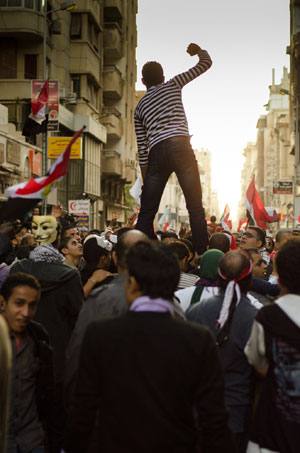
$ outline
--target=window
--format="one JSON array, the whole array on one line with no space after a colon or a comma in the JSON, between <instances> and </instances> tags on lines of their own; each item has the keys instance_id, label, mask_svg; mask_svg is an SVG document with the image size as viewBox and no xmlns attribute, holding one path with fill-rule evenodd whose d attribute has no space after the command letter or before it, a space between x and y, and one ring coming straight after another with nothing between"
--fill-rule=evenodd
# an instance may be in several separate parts
<instances>
[{"instance_id":1,"label":"window","mask_svg":"<svg viewBox=\"0 0 300 453\"><path fill-rule=\"evenodd\" d=\"M79 98L81 97L81 80L80 75L75 75L75 74L71 76L72 86L72 92L76 94L78 99Z\"/></svg>"},{"instance_id":2,"label":"window","mask_svg":"<svg viewBox=\"0 0 300 453\"><path fill-rule=\"evenodd\" d=\"M96 51L98 51L99 45L99 32L97 27L95 23L89 18L88 25L88 39L90 43Z\"/></svg>"},{"instance_id":3,"label":"window","mask_svg":"<svg viewBox=\"0 0 300 453\"><path fill-rule=\"evenodd\" d=\"M79 39L81 38L82 24L82 18L81 14L72 14L71 19L70 33L70 37L73 39Z\"/></svg>"},{"instance_id":4,"label":"window","mask_svg":"<svg viewBox=\"0 0 300 453\"><path fill-rule=\"evenodd\" d=\"M87 85L88 100L94 107L98 108L98 88L91 78L88 78Z\"/></svg>"},{"instance_id":5,"label":"window","mask_svg":"<svg viewBox=\"0 0 300 453\"><path fill-rule=\"evenodd\" d=\"M1 38L0 41L0 79L10 79L17 78L17 49L16 42L12 39Z\"/></svg>"},{"instance_id":6,"label":"window","mask_svg":"<svg viewBox=\"0 0 300 453\"><path fill-rule=\"evenodd\" d=\"M37 77L37 55L33 54L26 54L24 57L24 78L27 79L36 79Z\"/></svg>"},{"instance_id":7,"label":"window","mask_svg":"<svg viewBox=\"0 0 300 453\"><path fill-rule=\"evenodd\" d=\"M24 7L25 5L25 8L33 9L34 7L34 0L25 0Z\"/></svg>"}]
</instances>

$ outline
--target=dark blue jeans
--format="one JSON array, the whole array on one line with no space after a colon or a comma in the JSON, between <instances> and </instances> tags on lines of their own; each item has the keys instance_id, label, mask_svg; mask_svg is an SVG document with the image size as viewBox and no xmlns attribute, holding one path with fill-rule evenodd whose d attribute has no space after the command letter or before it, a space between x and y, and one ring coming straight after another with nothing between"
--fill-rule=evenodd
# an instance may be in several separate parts
<instances>
[{"instance_id":1,"label":"dark blue jeans","mask_svg":"<svg viewBox=\"0 0 300 453\"><path fill-rule=\"evenodd\" d=\"M208 242L207 226L202 201L202 193L197 161L190 143L189 137L180 136L164 140L153 147L150 152L147 172L141 196L141 207L137 223L136 228L142 231L151 238L155 238L153 222L158 209L163 192L170 175L175 172L184 195L189 216L194 248L200 255L206 250Z\"/></svg>"}]
</instances>

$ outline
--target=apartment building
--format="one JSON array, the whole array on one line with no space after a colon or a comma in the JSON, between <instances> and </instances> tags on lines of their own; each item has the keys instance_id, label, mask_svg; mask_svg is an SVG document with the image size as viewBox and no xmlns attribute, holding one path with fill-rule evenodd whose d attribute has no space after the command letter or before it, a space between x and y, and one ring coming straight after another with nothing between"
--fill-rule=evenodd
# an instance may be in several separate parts
<instances>
[{"instance_id":1,"label":"apartment building","mask_svg":"<svg viewBox=\"0 0 300 453\"><path fill-rule=\"evenodd\" d=\"M69 200L88 198L91 203L91 226L99 227L114 219L119 222L124 221L123 189L126 182L132 182L135 175L135 146L132 116L135 94L134 88L136 69L135 54L137 1L107 0L75 0L76 8L69 10L63 9L67 2L48 0L46 4L47 12L45 17L44 1L38 0L0 0L0 102L8 108L9 120L20 131L30 110L31 84L32 79L45 79L58 80L60 91L59 120L59 130L47 134L51 135L70 136L82 126L86 126L83 138L82 159L71 161L67 177L58 185L57 202L67 208ZM41 146L41 139L39 135L35 144Z\"/></svg>"}]
</instances>

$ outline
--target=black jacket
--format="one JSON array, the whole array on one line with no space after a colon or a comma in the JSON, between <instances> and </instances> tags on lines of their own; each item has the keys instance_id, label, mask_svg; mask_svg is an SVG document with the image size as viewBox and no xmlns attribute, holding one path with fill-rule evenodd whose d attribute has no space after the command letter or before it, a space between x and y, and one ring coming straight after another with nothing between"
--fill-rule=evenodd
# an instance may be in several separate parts
<instances>
[{"instance_id":1,"label":"black jacket","mask_svg":"<svg viewBox=\"0 0 300 453\"><path fill-rule=\"evenodd\" d=\"M60 451L57 443L58 433L60 428L57 424L57 408L55 402L54 367L53 369L53 352L49 340L49 336L43 327L38 323L32 321L28 326L28 331L36 346L36 351L39 362L39 367L36 384L36 400L39 417L43 425L46 435L46 441L47 451L53 453L57 453Z\"/></svg>"},{"instance_id":2,"label":"black jacket","mask_svg":"<svg viewBox=\"0 0 300 453\"><path fill-rule=\"evenodd\" d=\"M83 296L82 287L79 274L77 270L63 264L57 263L35 262L29 259L25 259L16 263L11 269L11 273L22 272L31 274L38 279L42 287L42 294L37 309L35 320L41 323L48 332L53 349L54 357L55 376L56 382L62 382L65 363L65 352L80 310L82 306Z\"/></svg>"},{"instance_id":3,"label":"black jacket","mask_svg":"<svg viewBox=\"0 0 300 453\"><path fill-rule=\"evenodd\" d=\"M206 329L173 319L167 314L145 312L141 313L129 312L125 315L115 319L99 321L91 324L88 328L82 345L76 390L66 435L65 451L69 453L80 453L88 451L97 411L99 411L97 430L99 447L96 451L108 453L195 453L201 430L202 453L234 453L235 451L227 425L227 418L224 406L222 372L213 338Z\"/></svg>"}]
</instances>

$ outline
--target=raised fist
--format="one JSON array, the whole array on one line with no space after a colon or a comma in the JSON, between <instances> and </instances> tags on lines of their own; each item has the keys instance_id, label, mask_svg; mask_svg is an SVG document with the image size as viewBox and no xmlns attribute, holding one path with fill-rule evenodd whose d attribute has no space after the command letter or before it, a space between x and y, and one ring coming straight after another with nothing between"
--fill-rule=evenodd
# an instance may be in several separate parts
<instances>
[{"instance_id":1,"label":"raised fist","mask_svg":"<svg viewBox=\"0 0 300 453\"><path fill-rule=\"evenodd\" d=\"M201 49L200 46L194 43L192 43L188 45L187 49L187 53L188 53L192 56L196 55L197 54L198 54Z\"/></svg>"}]
</instances>

